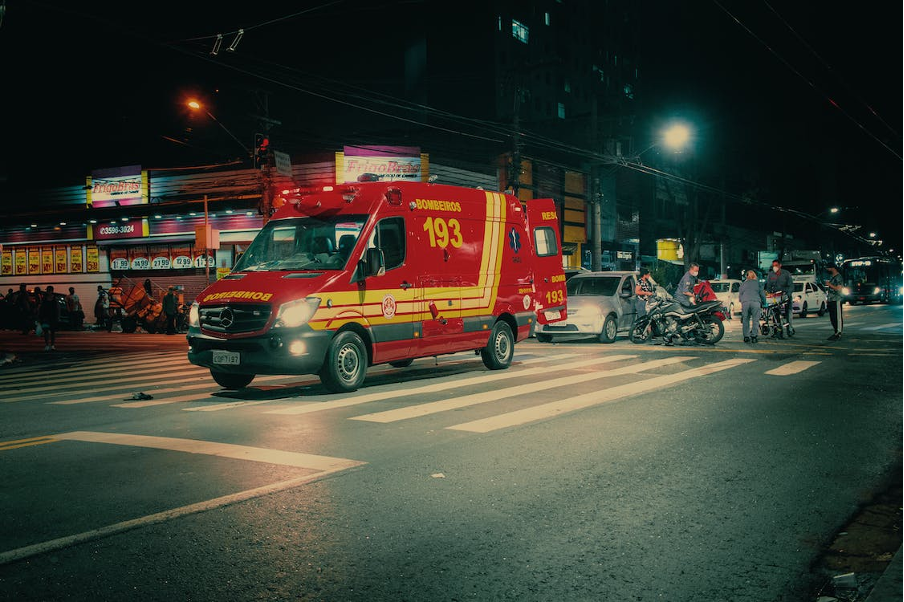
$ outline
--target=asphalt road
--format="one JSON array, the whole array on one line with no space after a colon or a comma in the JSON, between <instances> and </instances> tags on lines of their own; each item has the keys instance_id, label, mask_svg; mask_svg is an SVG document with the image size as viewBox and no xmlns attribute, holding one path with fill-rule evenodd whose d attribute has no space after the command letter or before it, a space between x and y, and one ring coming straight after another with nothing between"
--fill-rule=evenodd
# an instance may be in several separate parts
<instances>
[{"instance_id":1,"label":"asphalt road","mask_svg":"<svg viewBox=\"0 0 904 602\"><path fill-rule=\"evenodd\" d=\"M489 373L477 357L465 354L418 360L409 369L373 368L362 390L346 396L328 394L314 377L258 377L246 391L222 392L206 373L184 362L184 338L142 334L62 333L57 352L22 351L37 340L14 333L0 333L0 349L15 353L19 360L0 368L0 600L412 600L538 600L811 601L826 578L815 569L823 550L854 513L900 471L902 434L902 308L846 306L845 337L830 343L828 316L798 320L795 339L744 345L736 319L716 347L667 348L619 342L521 343L511 369ZM131 399L139 391L153 399Z\"/></svg>"}]
</instances>

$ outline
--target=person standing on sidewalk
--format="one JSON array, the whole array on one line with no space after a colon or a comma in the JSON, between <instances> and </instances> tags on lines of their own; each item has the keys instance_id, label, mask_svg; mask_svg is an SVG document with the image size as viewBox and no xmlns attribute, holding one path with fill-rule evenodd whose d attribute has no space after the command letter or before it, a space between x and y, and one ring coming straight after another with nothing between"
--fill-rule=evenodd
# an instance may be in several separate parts
<instances>
[{"instance_id":1,"label":"person standing on sidewalk","mask_svg":"<svg viewBox=\"0 0 904 602\"><path fill-rule=\"evenodd\" d=\"M16 306L21 328L21 334L26 335L34 328L35 316L33 305L25 284L20 284L18 293L16 299Z\"/></svg>"},{"instance_id":2,"label":"person standing on sidewalk","mask_svg":"<svg viewBox=\"0 0 904 602\"><path fill-rule=\"evenodd\" d=\"M54 294L54 286L48 285L44 296L38 310L38 321L41 325L45 342L45 351L55 350L55 334L59 324L60 318L60 306Z\"/></svg>"},{"instance_id":3,"label":"person standing on sidewalk","mask_svg":"<svg viewBox=\"0 0 904 602\"><path fill-rule=\"evenodd\" d=\"M75 292L74 287L69 287L69 294L66 298L67 306L70 318L70 323L74 330L82 330L82 326L84 319L84 313L81 305L79 296Z\"/></svg>"},{"instance_id":4,"label":"person standing on sidewalk","mask_svg":"<svg viewBox=\"0 0 904 602\"><path fill-rule=\"evenodd\" d=\"M178 309L178 300L175 294L173 286L170 286L162 302L163 310L166 320L166 335L175 335L175 320Z\"/></svg>"},{"instance_id":5,"label":"person standing on sidewalk","mask_svg":"<svg viewBox=\"0 0 904 602\"><path fill-rule=\"evenodd\" d=\"M830 279L825 282L827 290L827 307L829 314L831 324L835 332L827 339L833 341L837 340L841 337L843 329L842 302L842 296L843 280L836 266L833 264L826 267L830 275Z\"/></svg>"},{"instance_id":6,"label":"person standing on sidewalk","mask_svg":"<svg viewBox=\"0 0 904 602\"><path fill-rule=\"evenodd\" d=\"M743 339L745 343L757 343L762 307L765 301L764 290L754 270L748 270L745 281L741 283L738 293L738 297L742 307L742 325Z\"/></svg>"}]
</instances>

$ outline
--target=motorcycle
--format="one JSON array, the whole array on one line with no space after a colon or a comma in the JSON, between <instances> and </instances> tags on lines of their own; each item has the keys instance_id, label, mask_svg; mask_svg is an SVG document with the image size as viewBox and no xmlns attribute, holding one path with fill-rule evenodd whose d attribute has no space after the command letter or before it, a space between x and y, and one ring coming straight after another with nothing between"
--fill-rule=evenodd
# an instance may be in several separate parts
<instances>
[{"instance_id":1,"label":"motorcycle","mask_svg":"<svg viewBox=\"0 0 904 602\"><path fill-rule=\"evenodd\" d=\"M715 297L710 286L708 294L705 285L698 293L695 288L695 296L700 300L693 307L685 307L671 298L658 293L648 298L645 315L638 318L632 326L630 338L633 343L640 344L645 343L655 338L662 339L666 345L673 345L675 340L712 345L721 340L725 332L723 322L726 316L723 304L717 300L703 300L710 293Z\"/></svg>"}]
</instances>

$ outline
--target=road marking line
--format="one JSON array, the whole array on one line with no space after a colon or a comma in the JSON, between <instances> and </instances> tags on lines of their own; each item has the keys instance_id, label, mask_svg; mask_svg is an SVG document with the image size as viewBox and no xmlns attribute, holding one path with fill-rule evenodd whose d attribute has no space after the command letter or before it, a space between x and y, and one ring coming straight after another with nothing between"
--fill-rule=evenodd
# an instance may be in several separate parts
<instances>
[{"instance_id":1,"label":"road marking line","mask_svg":"<svg viewBox=\"0 0 904 602\"><path fill-rule=\"evenodd\" d=\"M33 556L121 533L130 530L164 522L188 515L202 512L287 490L322 479L327 476L352 467L341 467L279 482L184 506L107 526L101 528L0 553L0 565L9 563ZM366 463L360 462L356 465L362 465Z\"/></svg>"},{"instance_id":2,"label":"road marking line","mask_svg":"<svg viewBox=\"0 0 904 602\"><path fill-rule=\"evenodd\" d=\"M232 409L239 407L259 405L269 403L277 400L263 400L261 401L239 401L230 403L226 403L209 406L204 406L188 408L183 408L183 411L187 411L208 412Z\"/></svg>"},{"instance_id":3,"label":"road marking line","mask_svg":"<svg viewBox=\"0 0 904 602\"><path fill-rule=\"evenodd\" d=\"M43 387L33 387L22 390L19 396L2 399L3 403L40 399L73 393L85 388L92 388L94 392L120 390L124 387L129 388L139 387L143 384L152 385L161 377L171 380L180 377L197 377L203 375L190 371L168 372L164 370L162 374L150 373L146 372L141 376L130 378L116 378L116 385L100 388L93 388L102 383L87 382L51 385ZM108 383L110 377L106 377Z\"/></svg>"},{"instance_id":4,"label":"road marking line","mask_svg":"<svg viewBox=\"0 0 904 602\"><path fill-rule=\"evenodd\" d=\"M891 323L883 324L878 326L874 326L862 328L862 330L876 330L888 328L900 327L902 323L898 322L893 322L895 323ZM845 326L849 326L847 323Z\"/></svg>"},{"instance_id":5,"label":"road marking line","mask_svg":"<svg viewBox=\"0 0 904 602\"><path fill-rule=\"evenodd\" d=\"M364 463L358 461L340 458L262 448L200 440L101 432L77 431L54 435L55 439L97 443L101 443L175 451L267 463L323 471L350 468Z\"/></svg>"},{"instance_id":6,"label":"road marking line","mask_svg":"<svg viewBox=\"0 0 904 602\"><path fill-rule=\"evenodd\" d=\"M351 398L320 402L311 402L302 406L286 408L264 412L270 414L292 415L309 413L352 406L387 399L440 392L465 386L492 382L549 372L549 365L523 370L506 370L450 382L446 381L402 391L390 390L361 395ZM636 358L636 355L616 355L605 358L595 358L574 363L567 366L569 370L587 366L611 362L619 360ZM551 358L538 358L531 360L526 360L521 364L544 362L548 364Z\"/></svg>"},{"instance_id":7,"label":"road marking line","mask_svg":"<svg viewBox=\"0 0 904 602\"><path fill-rule=\"evenodd\" d=\"M765 372L767 374L781 376L791 375L799 373L821 363L820 361L793 361L779 367Z\"/></svg>"},{"instance_id":8,"label":"road marking line","mask_svg":"<svg viewBox=\"0 0 904 602\"><path fill-rule=\"evenodd\" d=\"M34 369L22 370L15 374L7 373L0 376L0 383L10 382L15 384L24 380L39 380L46 379L49 372L54 375L67 375L73 373L79 373L98 374L110 372L120 372L124 369L134 368L136 364L134 359L127 362L117 362L111 363L106 361L102 364L83 362L78 364L74 367L51 371L45 370L35 371ZM151 359L141 363L142 367L170 364L179 357ZM186 354L180 354L183 359Z\"/></svg>"},{"instance_id":9,"label":"road marking line","mask_svg":"<svg viewBox=\"0 0 904 602\"><path fill-rule=\"evenodd\" d=\"M452 430L458 430L479 433L484 433L508 427L521 425L610 402L626 397L673 385L683 381L717 372L757 360L751 359L733 359L670 375L666 375L581 395L488 418L452 426L446 428Z\"/></svg>"},{"instance_id":10,"label":"road marking line","mask_svg":"<svg viewBox=\"0 0 904 602\"><path fill-rule=\"evenodd\" d=\"M566 387L576 384L613 376L636 373L654 368L697 358L688 356L676 356L625 366L619 368L577 375L572 375L536 383L532 383L486 392L467 395L445 400L352 417L351 420L385 423L393 422L495 401L507 398L559 387Z\"/></svg>"},{"instance_id":11,"label":"road marking line","mask_svg":"<svg viewBox=\"0 0 904 602\"><path fill-rule=\"evenodd\" d=\"M37 437L25 439L0 442L0 451L5 451L30 446L54 442L59 440L51 436L44 436L40 437Z\"/></svg>"}]
</instances>

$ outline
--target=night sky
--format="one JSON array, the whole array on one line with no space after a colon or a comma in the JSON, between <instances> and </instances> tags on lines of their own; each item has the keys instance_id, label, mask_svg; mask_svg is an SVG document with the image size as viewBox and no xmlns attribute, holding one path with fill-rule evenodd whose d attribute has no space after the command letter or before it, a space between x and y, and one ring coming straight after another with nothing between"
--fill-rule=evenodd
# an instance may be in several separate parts
<instances>
[{"instance_id":1,"label":"night sky","mask_svg":"<svg viewBox=\"0 0 904 602\"><path fill-rule=\"evenodd\" d=\"M325 148L342 145L342 137L318 127L332 110L357 111L285 90L272 77L274 63L312 72L323 57L361 57L384 33L370 37L343 35L344 14L365 17L403 12L412 1L365 2L345 0L283 3L145 2L140 11L121 2L62 3L8 0L0 31L0 56L4 57L2 108L3 143L0 158L0 204L7 207L21 201L21 189L78 184L92 169L134 164L152 168L212 163L239 158L243 149L220 130L184 109L183 100L196 92L209 101L213 113L250 146L254 125L248 114L263 112L251 91L258 86L280 91L270 99L271 115L285 119L291 106L320 106L325 115L290 125L293 143ZM766 204L817 213L834 206L851 207L845 218L875 230L900 252L902 225L902 6L878 1L839 6L813 2L782 3L742 0L680 0L641 3L639 30L642 82L638 89L638 118L652 138L657 127L672 117L683 118L695 128L694 156L701 179L721 183L734 195L754 191ZM247 28L234 56L213 60L202 50L213 45L207 35ZM436 2L438 22L452 4ZM370 75L375 83L385 74L377 69Z\"/></svg>"}]
</instances>

